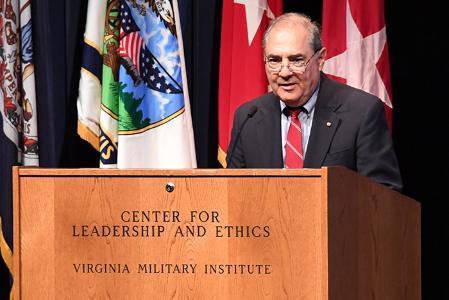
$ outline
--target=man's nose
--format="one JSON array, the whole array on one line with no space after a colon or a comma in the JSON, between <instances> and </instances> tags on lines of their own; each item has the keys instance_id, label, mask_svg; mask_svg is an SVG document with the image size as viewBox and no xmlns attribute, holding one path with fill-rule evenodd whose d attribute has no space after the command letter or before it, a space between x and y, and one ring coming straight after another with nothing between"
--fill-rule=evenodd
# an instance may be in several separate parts
<instances>
[{"instance_id":1,"label":"man's nose","mask_svg":"<svg viewBox=\"0 0 449 300\"><path fill-rule=\"evenodd\" d=\"M279 72L279 76L284 77L288 77L292 75L294 73L290 70L288 62L287 64L283 64L282 63L281 68Z\"/></svg>"}]
</instances>

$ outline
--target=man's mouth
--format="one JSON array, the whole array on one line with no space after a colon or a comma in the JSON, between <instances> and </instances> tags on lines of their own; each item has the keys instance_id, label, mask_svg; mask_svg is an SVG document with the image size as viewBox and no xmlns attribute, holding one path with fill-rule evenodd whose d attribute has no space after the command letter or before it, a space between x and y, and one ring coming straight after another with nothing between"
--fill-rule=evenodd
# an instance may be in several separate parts
<instances>
[{"instance_id":1,"label":"man's mouth","mask_svg":"<svg viewBox=\"0 0 449 300\"><path fill-rule=\"evenodd\" d=\"M279 85L283 90L290 91L294 89L295 85L295 83L280 83Z\"/></svg>"}]
</instances>

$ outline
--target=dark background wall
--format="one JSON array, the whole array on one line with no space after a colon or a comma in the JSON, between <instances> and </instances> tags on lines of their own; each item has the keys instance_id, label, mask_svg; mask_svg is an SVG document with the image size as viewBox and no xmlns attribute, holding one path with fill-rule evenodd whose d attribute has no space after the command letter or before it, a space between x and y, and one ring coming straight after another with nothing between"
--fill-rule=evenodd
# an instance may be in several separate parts
<instances>
[{"instance_id":1,"label":"dark background wall","mask_svg":"<svg viewBox=\"0 0 449 300\"><path fill-rule=\"evenodd\" d=\"M449 163L448 159L449 153L446 133L449 128L447 121L448 104L447 87L449 80L449 62L444 58L449 49L446 39L449 35L448 19L441 4L436 1L398 3L398 1L386 1L386 18L388 39L390 50L393 96L395 103L393 136L404 181L404 193L420 201L422 205L422 279L424 299L449 299L449 290L447 285L449 265L449 227L448 223L449 207Z\"/></svg>"}]
</instances>

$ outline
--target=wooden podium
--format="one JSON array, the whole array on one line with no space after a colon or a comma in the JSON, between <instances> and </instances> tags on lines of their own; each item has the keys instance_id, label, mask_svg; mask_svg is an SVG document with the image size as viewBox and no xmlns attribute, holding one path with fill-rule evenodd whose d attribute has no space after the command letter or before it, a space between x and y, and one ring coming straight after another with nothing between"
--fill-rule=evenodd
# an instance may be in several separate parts
<instances>
[{"instance_id":1,"label":"wooden podium","mask_svg":"<svg viewBox=\"0 0 449 300\"><path fill-rule=\"evenodd\" d=\"M331 168L295 170L122 170L14 168L14 299L417 299L421 299L420 205L415 201L343 168Z\"/></svg>"}]
</instances>

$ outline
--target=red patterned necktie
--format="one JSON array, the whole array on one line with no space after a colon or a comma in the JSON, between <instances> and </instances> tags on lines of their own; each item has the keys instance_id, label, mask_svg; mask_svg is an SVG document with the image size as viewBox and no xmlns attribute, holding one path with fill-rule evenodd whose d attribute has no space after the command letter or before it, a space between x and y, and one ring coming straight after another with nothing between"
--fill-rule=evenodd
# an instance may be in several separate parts
<instances>
[{"instance_id":1,"label":"red patterned necktie","mask_svg":"<svg viewBox=\"0 0 449 300\"><path fill-rule=\"evenodd\" d=\"M303 168L304 160L302 146L302 134L301 125L300 121L298 117L302 110L300 109L291 109L289 111L291 118L287 138L286 148L285 165L286 168Z\"/></svg>"}]
</instances>

